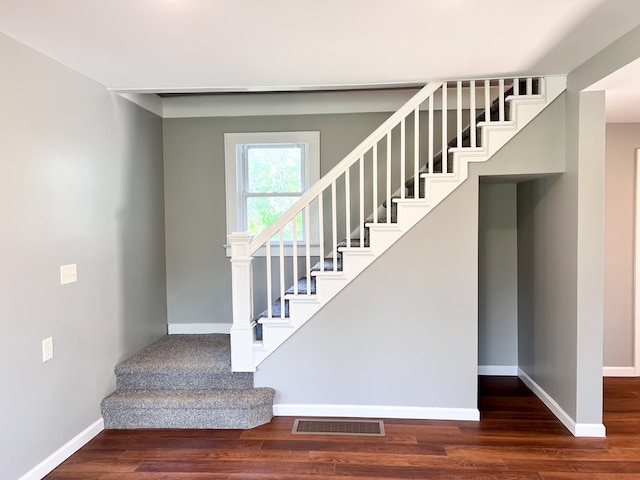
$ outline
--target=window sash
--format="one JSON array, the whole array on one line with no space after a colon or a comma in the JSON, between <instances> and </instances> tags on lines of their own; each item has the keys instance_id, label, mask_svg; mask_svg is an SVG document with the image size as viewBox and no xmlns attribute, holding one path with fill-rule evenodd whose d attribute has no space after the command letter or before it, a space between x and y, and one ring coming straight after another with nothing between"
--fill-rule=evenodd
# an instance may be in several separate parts
<instances>
[{"instance_id":1,"label":"window sash","mask_svg":"<svg viewBox=\"0 0 640 480\"><path fill-rule=\"evenodd\" d=\"M310 186L320 179L320 131L285 131L283 132L254 132L224 133L225 185L227 194L226 208L227 234L238 231L246 231L243 227L241 216L244 209L243 203L249 195L275 194L274 196L288 196L294 192L246 192L242 183L242 162L238 162L238 152L242 145L299 145L303 144L307 146L304 150L305 160L303 164L304 171L302 176L306 183L302 192L295 192L296 197L302 196ZM316 205L310 205L310 238L303 241L298 240L298 245L310 245L313 254L319 250L317 245L319 232L317 221L319 213ZM290 255L290 246L285 246L285 255ZM254 253L258 256L264 255L263 248ZM225 245L227 256L230 256L230 245ZM277 245L271 248L272 255L277 249Z\"/></svg>"},{"instance_id":2,"label":"window sash","mask_svg":"<svg viewBox=\"0 0 640 480\"><path fill-rule=\"evenodd\" d=\"M238 213L238 225L240 230L245 231L251 231L249 223L248 198L301 197L309 187L307 154L309 147L308 143L290 143L274 142L272 143L252 143L242 144L238 146L237 155L240 188L238 189L240 210ZM303 190L294 192L284 191L262 192L249 191L249 153L252 148L282 148L284 147L294 147L300 150L301 188ZM297 242L302 244L306 242L305 235L305 224L303 217L301 229L297 233L298 238ZM277 242L278 238L272 238L271 243ZM292 243L292 240L287 240L286 243Z\"/></svg>"}]
</instances>

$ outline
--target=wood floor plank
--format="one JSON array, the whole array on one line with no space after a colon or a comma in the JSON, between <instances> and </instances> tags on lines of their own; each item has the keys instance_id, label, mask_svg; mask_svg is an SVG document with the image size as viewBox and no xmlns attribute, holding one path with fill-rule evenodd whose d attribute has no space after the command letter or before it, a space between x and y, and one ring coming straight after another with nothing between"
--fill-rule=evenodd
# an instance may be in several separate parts
<instances>
[{"instance_id":1,"label":"wood floor plank","mask_svg":"<svg viewBox=\"0 0 640 480\"><path fill-rule=\"evenodd\" d=\"M267 440L263 442L262 450L309 451L340 451L357 452L380 453L403 453L427 455L444 455L444 450L442 446L432 445L418 445L414 443L408 445L403 443L388 442L386 439L378 437L378 441L361 441L359 437L351 437L352 441L312 440L300 440L296 439L282 440Z\"/></svg>"},{"instance_id":2,"label":"wood floor plank","mask_svg":"<svg viewBox=\"0 0 640 480\"><path fill-rule=\"evenodd\" d=\"M454 459L444 456L433 456L401 454L381 454L326 451L328 452L310 452L310 459L313 461L326 462L333 462L339 464L351 464L388 467L395 466L422 467L447 467L464 470L466 469L481 470L506 470L506 465L499 459L486 459L478 457L472 459L462 458Z\"/></svg>"},{"instance_id":3,"label":"wood floor plank","mask_svg":"<svg viewBox=\"0 0 640 480\"><path fill-rule=\"evenodd\" d=\"M186 473L172 472L168 473L160 472L131 472L133 473L117 474L104 474L98 477L96 480L226 480L230 477L228 473L204 473L200 472L192 473Z\"/></svg>"},{"instance_id":4,"label":"wood floor plank","mask_svg":"<svg viewBox=\"0 0 640 480\"><path fill-rule=\"evenodd\" d=\"M600 461L574 460L542 460L528 458L524 459L503 459L510 470L528 470L542 472L570 472L593 473L605 473L609 472L622 473L634 473L640 476L640 461L608 461L604 460Z\"/></svg>"},{"instance_id":5,"label":"wood floor plank","mask_svg":"<svg viewBox=\"0 0 640 480\"><path fill-rule=\"evenodd\" d=\"M622 461L621 462L638 460L637 455L637 451L632 452L618 451L615 452L602 449L568 449L548 447L514 447L502 446L498 447L490 446L479 447L461 446L451 446L446 448L446 452L448 456L460 458L484 458L519 459L524 457L534 460L573 460Z\"/></svg>"},{"instance_id":6,"label":"wood floor plank","mask_svg":"<svg viewBox=\"0 0 640 480\"><path fill-rule=\"evenodd\" d=\"M232 448L230 449L218 448L216 449L197 449L193 450L185 449L177 449L130 450L121 456L122 459L141 460L184 461L208 461L213 459L226 460L239 460L246 459L249 455L247 451L243 449ZM269 451L259 450L255 450L250 453L251 458L255 460L274 461L309 461L309 452L304 450L299 451L283 450L273 450Z\"/></svg>"},{"instance_id":7,"label":"wood floor plank","mask_svg":"<svg viewBox=\"0 0 640 480\"><path fill-rule=\"evenodd\" d=\"M184 473L188 472L233 473L252 473L295 474L293 473L333 476L335 472L335 465L328 463L327 464L315 462L272 462L260 460L254 460L249 458L239 461L222 461L215 459L208 461L185 462L177 461L159 461L153 460L143 461L136 471L145 472L180 472Z\"/></svg>"},{"instance_id":8,"label":"wood floor plank","mask_svg":"<svg viewBox=\"0 0 640 480\"><path fill-rule=\"evenodd\" d=\"M47 480L372 480L408 479L457 480L640 480L640 378L604 378L604 421L607 431L607 439L573 437L538 398L516 377L479 377L479 403L482 418L479 422L434 420L384 419L386 436L381 437L292 434L294 417L277 417L269 424L249 430L105 430L47 476Z\"/></svg>"},{"instance_id":9,"label":"wood floor plank","mask_svg":"<svg viewBox=\"0 0 640 480\"><path fill-rule=\"evenodd\" d=\"M512 480L518 479L523 480L542 480L542 478L536 471L525 471L490 470L482 471L472 470L466 471L453 467L444 467L440 466L430 467L396 466L363 465L341 464L336 464L336 475L342 475L380 477L387 477L401 479L474 479L485 478L489 479Z\"/></svg>"}]
</instances>

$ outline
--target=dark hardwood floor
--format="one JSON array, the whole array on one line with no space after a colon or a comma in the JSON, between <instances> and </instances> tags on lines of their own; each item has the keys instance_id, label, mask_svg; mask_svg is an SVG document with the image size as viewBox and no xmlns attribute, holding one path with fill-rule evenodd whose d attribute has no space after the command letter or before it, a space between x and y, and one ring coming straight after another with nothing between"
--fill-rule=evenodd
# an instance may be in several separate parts
<instances>
[{"instance_id":1,"label":"dark hardwood floor","mask_svg":"<svg viewBox=\"0 0 640 480\"><path fill-rule=\"evenodd\" d=\"M472 479L615 480L640 479L640 378L605 378L604 422L607 428L607 439L574 438L532 393L516 377L480 377L480 408L483 416L481 422L402 420L385 419L386 437L303 435L291 435L294 417L277 417L270 424L250 430L107 430L102 432L48 476L46 480L176 480L199 479L224 480L303 480L329 478L344 480L389 479Z\"/></svg>"}]
</instances>

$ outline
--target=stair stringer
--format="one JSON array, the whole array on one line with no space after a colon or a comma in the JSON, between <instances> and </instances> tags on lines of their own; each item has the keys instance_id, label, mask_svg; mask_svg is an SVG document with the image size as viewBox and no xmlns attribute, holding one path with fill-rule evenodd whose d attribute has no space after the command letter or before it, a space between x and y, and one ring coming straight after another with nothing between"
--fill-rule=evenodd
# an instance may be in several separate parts
<instances>
[{"instance_id":1,"label":"stair stringer","mask_svg":"<svg viewBox=\"0 0 640 480\"><path fill-rule=\"evenodd\" d=\"M335 296L467 179L469 163L487 161L566 89L566 76L545 77L541 94L513 97L509 97L505 100L511 102L511 120L499 122L482 122L478 124L481 129L483 147L472 147L449 148L449 152L453 153L453 174L424 173L419 176L425 183L425 198L392 199L397 205L397 224L379 223L367 223L370 233L370 247L343 247L339 249L343 257L341 271L311 272L316 278L316 295L285 295L285 299L289 301L289 317L273 319L260 319L263 329L263 339L254 343L254 358L256 367L309 320Z\"/></svg>"}]
</instances>

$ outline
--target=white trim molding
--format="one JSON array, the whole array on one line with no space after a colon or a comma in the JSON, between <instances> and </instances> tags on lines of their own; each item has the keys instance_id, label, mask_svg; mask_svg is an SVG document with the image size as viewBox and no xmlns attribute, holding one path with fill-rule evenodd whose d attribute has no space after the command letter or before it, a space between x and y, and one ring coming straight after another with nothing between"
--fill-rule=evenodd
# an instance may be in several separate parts
<instances>
[{"instance_id":1,"label":"white trim molding","mask_svg":"<svg viewBox=\"0 0 640 480\"><path fill-rule=\"evenodd\" d=\"M635 376L640 376L640 149L636 149L636 161L635 165L636 169L635 200L635 235L634 258L634 323L633 327L634 331L633 349Z\"/></svg>"},{"instance_id":2,"label":"white trim molding","mask_svg":"<svg viewBox=\"0 0 640 480\"><path fill-rule=\"evenodd\" d=\"M527 386L551 411L575 437L595 437L602 438L606 436L606 429L604 424L594 424L576 423L572 417L541 387L519 367L518 372L518 376Z\"/></svg>"},{"instance_id":3,"label":"white trim molding","mask_svg":"<svg viewBox=\"0 0 640 480\"><path fill-rule=\"evenodd\" d=\"M100 418L69 441L17 480L40 480L52 471L93 438L104 429L104 420Z\"/></svg>"},{"instance_id":4,"label":"white trim molding","mask_svg":"<svg viewBox=\"0 0 640 480\"><path fill-rule=\"evenodd\" d=\"M370 405L335 405L313 404L273 404L274 416L299 416L332 417L371 418L397 418L420 419L476 421L480 420L480 411L475 408L452 408Z\"/></svg>"},{"instance_id":5,"label":"white trim molding","mask_svg":"<svg viewBox=\"0 0 640 480\"><path fill-rule=\"evenodd\" d=\"M168 334L230 334L232 323L193 323L189 324L173 323L168 323Z\"/></svg>"},{"instance_id":6,"label":"white trim molding","mask_svg":"<svg viewBox=\"0 0 640 480\"><path fill-rule=\"evenodd\" d=\"M128 93L120 93L119 95L124 98L131 102L152 113L162 118L163 116L163 101L158 95L152 94Z\"/></svg>"},{"instance_id":7,"label":"white trim molding","mask_svg":"<svg viewBox=\"0 0 640 480\"><path fill-rule=\"evenodd\" d=\"M478 375L485 376L518 376L518 365L478 365Z\"/></svg>"},{"instance_id":8,"label":"white trim molding","mask_svg":"<svg viewBox=\"0 0 640 480\"><path fill-rule=\"evenodd\" d=\"M603 367L603 376L608 377L636 377L636 370L632 365L627 367Z\"/></svg>"}]
</instances>

